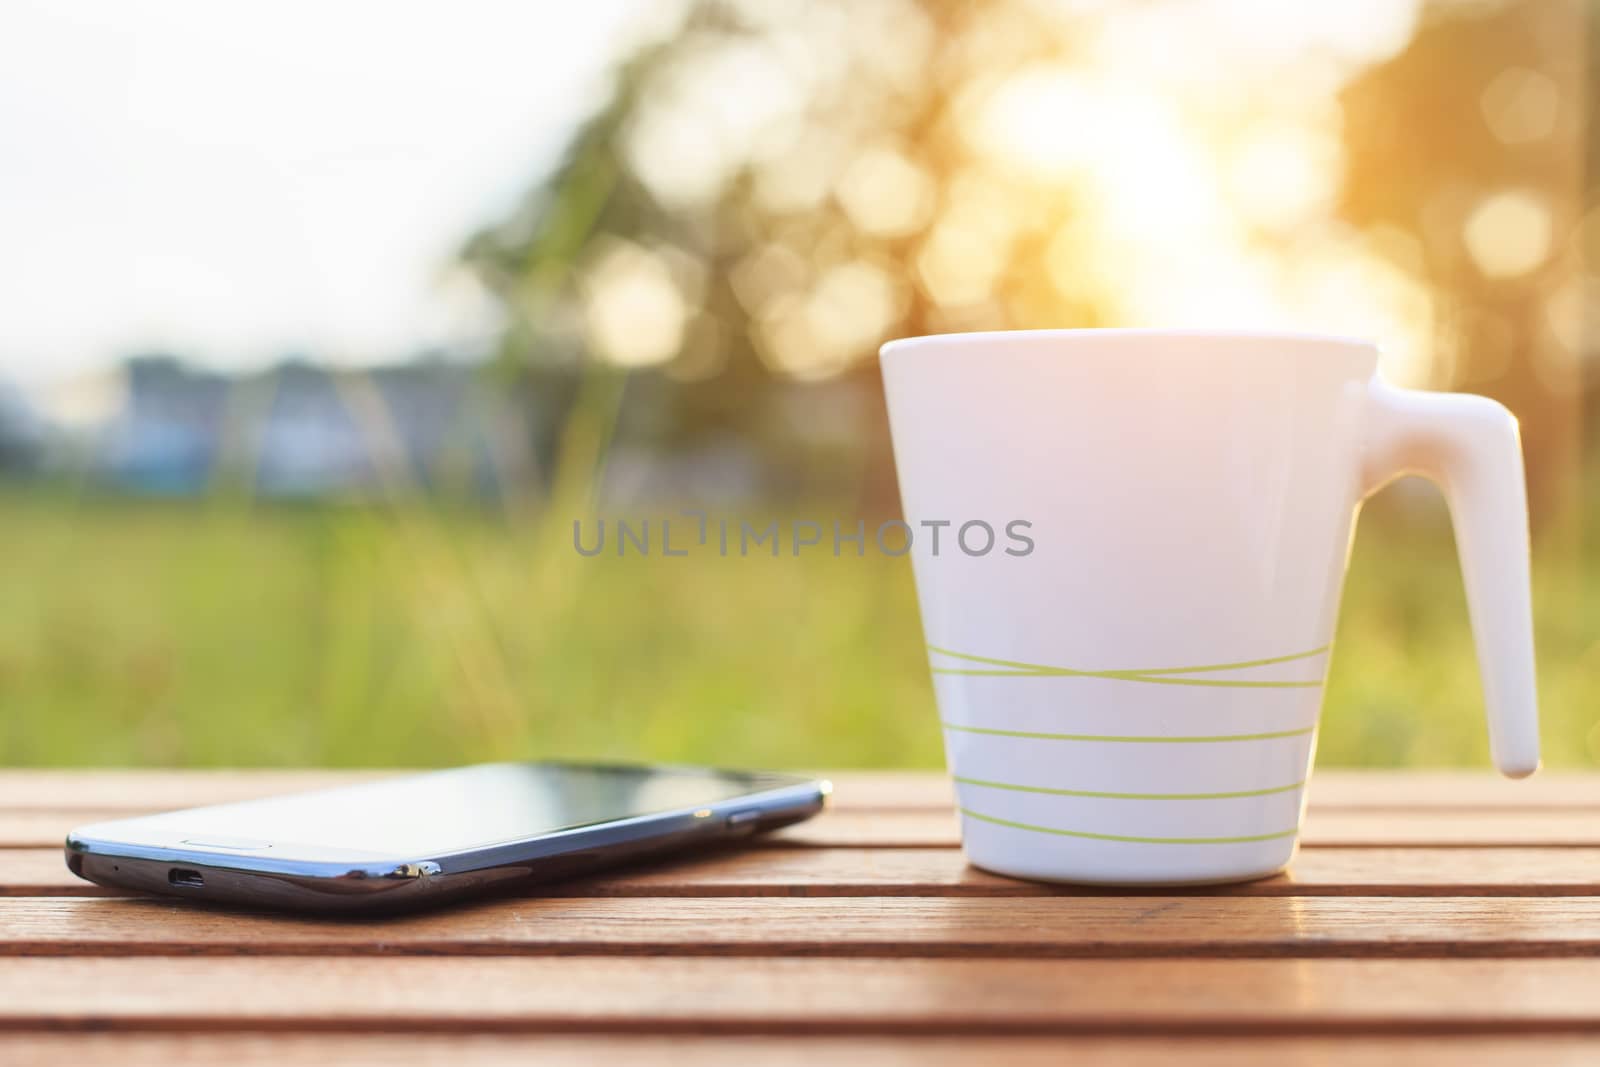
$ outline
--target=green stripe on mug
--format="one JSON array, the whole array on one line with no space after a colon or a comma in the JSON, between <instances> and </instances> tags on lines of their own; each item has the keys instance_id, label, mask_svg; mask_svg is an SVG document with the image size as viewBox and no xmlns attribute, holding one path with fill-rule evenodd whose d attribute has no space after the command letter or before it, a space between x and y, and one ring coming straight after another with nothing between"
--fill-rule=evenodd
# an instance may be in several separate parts
<instances>
[{"instance_id":1,"label":"green stripe on mug","mask_svg":"<svg viewBox=\"0 0 1600 1067\"><path fill-rule=\"evenodd\" d=\"M1175 845L1221 845L1257 842L1292 837L1298 832L1295 828L1261 834L1217 837L1154 837L1108 834L1033 825L986 815L961 807L960 812L965 816L985 822L1014 829L1043 834L1107 841L1148 844Z\"/></svg>"},{"instance_id":2,"label":"green stripe on mug","mask_svg":"<svg viewBox=\"0 0 1600 1067\"><path fill-rule=\"evenodd\" d=\"M1305 785L1304 779L1292 784L1261 789L1224 792L1180 794L1130 793L1047 788L953 776L956 783L988 788L1069 797L1113 799L1180 801L1243 798L1271 795L1295 791Z\"/></svg>"},{"instance_id":3,"label":"green stripe on mug","mask_svg":"<svg viewBox=\"0 0 1600 1067\"><path fill-rule=\"evenodd\" d=\"M1180 678L1171 676L1251 669L1312 658L1327 653L1332 645L1325 645L1308 651L1254 660L1178 667L1104 670L1094 671L1030 663L958 652L930 644L927 648L935 654L974 663L985 664L987 668L963 668L932 666L932 673L969 676L1070 677L1096 678L1157 684L1228 688L1314 688L1322 686L1321 680L1262 681L1258 680Z\"/></svg>"}]
</instances>

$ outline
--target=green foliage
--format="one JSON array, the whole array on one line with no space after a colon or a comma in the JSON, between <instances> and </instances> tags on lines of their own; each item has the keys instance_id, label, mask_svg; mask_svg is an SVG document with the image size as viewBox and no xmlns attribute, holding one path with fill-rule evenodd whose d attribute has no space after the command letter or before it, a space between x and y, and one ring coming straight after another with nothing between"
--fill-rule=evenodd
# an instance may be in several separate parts
<instances>
[{"instance_id":1,"label":"green foliage","mask_svg":"<svg viewBox=\"0 0 1600 1067\"><path fill-rule=\"evenodd\" d=\"M940 745L908 563L876 556L579 558L570 527L412 503L390 509L330 505L305 508L215 502L212 507L96 499L76 501L34 493L0 495L0 763L15 765L428 765L535 756L699 761L760 766L939 766ZM1323 765L1485 765L1486 747L1470 637L1442 504L1415 515L1413 502L1379 501L1363 523L1339 629L1320 751ZM1541 651L1547 763L1571 766L1600 762L1600 647L1584 643L1600 629L1600 597L1573 587L1571 560L1541 571ZM810 506L808 516L848 511Z\"/></svg>"}]
</instances>

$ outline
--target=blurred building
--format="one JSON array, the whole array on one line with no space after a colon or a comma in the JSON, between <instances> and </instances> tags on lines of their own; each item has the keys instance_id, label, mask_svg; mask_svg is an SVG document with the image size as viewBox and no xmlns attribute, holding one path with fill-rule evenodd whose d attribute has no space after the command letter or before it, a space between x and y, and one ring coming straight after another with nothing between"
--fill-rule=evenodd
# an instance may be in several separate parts
<instances>
[{"instance_id":1,"label":"blurred building","mask_svg":"<svg viewBox=\"0 0 1600 1067\"><path fill-rule=\"evenodd\" d=\"M524 477L534 413L479 385L480 368L437 359L351 371L336 370L304 361L287 361L264 371L235 375L199 369L167 357L142 357L126 362L120 406L108 417L91 450L90 467L98 477L125 491L167 495L195 495L223 482L242 484L255 494L278 497L323 496L370 490L405 492L449 487L477 494L495 494L510 481Z\"/></svg>"},{"instance_id":2,"label":"blurred building","mask_svg":"<svg viewBox=\"0 0 1600 1067\"><path fill-rule=\"evenodd\" d=\"M20 391L0 381L0 476L32 469L38 460L41 451L43 434L41 423Z\"/></svg>"},{"instance_id":3,"label":"blurred building","mask_svg":"<svg viewBox=\"0 0 1600 1067\"><path fill-rule=\"evenodd\" d=\"M143 357L128 361L124 370L123 408L113 416L94 460L100 473L125 488L142 492L178 494L202 490L208 483L219 453L230 383L221 375L195 371L174 360L158 357Z\"/></svg>"}]
</instances>

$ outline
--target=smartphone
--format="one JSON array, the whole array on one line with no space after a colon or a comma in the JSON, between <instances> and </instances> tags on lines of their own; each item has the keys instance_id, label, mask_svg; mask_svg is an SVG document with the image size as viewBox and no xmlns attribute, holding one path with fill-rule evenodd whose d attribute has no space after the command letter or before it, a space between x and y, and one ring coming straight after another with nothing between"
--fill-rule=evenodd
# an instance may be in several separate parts
<instances>
[{"instance_id":1,"label":"smartphone","mask_svg":"<svg viewBox=\"0 0 1600 1067\"><path fill-rule=\"evenodd\" d=\"M824 780L769 773L670 767L535 762L486 764L331 789L99 823L76 829L66 838L66 862L74 874L101 885L223 903L317 912L379 912L415 908L484 892L521 881L543 881L575 876L628 860L735 839L804 820L822 810L832 786Z\"/></svg>"}]
</instances>

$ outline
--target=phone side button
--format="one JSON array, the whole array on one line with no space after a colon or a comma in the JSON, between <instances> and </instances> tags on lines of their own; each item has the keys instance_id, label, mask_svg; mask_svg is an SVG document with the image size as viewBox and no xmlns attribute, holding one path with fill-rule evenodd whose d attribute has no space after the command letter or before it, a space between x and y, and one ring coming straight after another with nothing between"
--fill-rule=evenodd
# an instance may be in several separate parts
<instances>
[{"instance_id":1,"label":"phone side button","mask_svg":"<svg viewBox=\"0 0 1600 1067\"><path fill-rule=\"evenodd\" d=\"M725 824L728 829L737 829L751 826L761 819L762 813L759 809L745 809L734 812L727 816Z\"/></svg>"}]
</instances>

